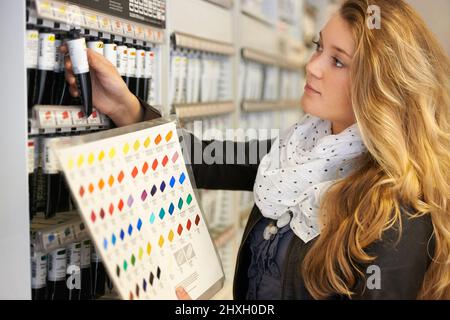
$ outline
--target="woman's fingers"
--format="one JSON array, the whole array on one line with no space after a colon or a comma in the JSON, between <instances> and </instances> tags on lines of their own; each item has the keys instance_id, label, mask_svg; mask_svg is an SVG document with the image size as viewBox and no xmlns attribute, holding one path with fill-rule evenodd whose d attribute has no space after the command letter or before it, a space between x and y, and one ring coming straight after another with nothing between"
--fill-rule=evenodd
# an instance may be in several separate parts
<instances>
[{"instance_id":1,"label":"woman's fingers","mask_svg":"<svg viewBox=\"0 0 450 320\"><path fill-rule=\"evenodd\" d=\"M79 91L76 86L70 86L69 89L70 94L74 97L78 97L79 95Z\"/></svg>"},{"instance_id":2,"label":"woman's fingers","mask_svg":"<svg viewBox=\"0 0 450 320\"><path fill-rule=\"evenodd\" d=\"M180 287L176 288L176 294L178 299L181 300L192 300L192 299L189 295L184 288Z\"/></svg>"},{"instance_id":3,"label":"woman's fingers","mask_svg":"<svg viewBox=\"0 0 450 320\"><path fill-rule=\"evenodd\" d=\"M68 51L67 46L64 42L60 47L59 49L62 54L64 54L68 53Z\"/></svg>"}]
</instances>

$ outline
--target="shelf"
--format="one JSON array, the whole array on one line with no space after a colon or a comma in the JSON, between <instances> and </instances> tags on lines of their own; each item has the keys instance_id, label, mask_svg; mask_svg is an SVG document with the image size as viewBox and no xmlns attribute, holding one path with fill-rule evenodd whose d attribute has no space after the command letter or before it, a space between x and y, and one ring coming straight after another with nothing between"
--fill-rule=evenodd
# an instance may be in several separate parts
<instances>
[{"instance_id":1,"label":"shelf","mask_svg":"<svg viewBox=\"0 0 450 320\"><path fill-rule=\"evenodd\" d=\"M232 44L216 41L206 39L182 33L178 32L174 32L171 37L175 47L179 47L184 48L221 54L226 55L232 55L234 52L234 48Z\"/></svg>"},{"instance_id":2,"label":"shelf","mask_svg":"<svg viewBox=\"0 0 450 320\"><path fill-rule=\"evenodd\" d=\"M227 244L234 237L236 233L236 228L232 225L230 226L224 228L226 229L217 230L211 229L211 234L214 240L213 240L217 248L219 248Z\"/></svg>"},{"instance_id":3,"label":"shelf","mask_svg":"<svg viewBox=\"0 0 450 320\"><path fill-rule=\"evenodd\" d=\"M242 102L242 109L247 112L266 111L270 111L282 109L291 109L300 108L300 101L294 100L279 100L275 101L246 101Z\"/></svg>"},{"instance_id":4,"label":"shelf","mask_svg":"<svg viewBox=\"0 0 450 320\"><path fill-rule=\"evenodd\" d=\"M30 134L47 133L53 133L59 131L63 132L80 131L91 129L96 129L111 128L111 121L104 115L95 110L92 113L89 117L86 117L81 106L65 106L43 105L35 105L33 108L33 118L31 122Z\"/></svg>"},{"instance_id":5,"label":"shelf","mask_svg":"<svg viewBox=\"0 0 450 320\"><path fill-rule=\"evenodd\" d=\"M245 59L257 62L264 64L273 65L278 65L278 58L277 56L262 52L254 49L248 48L243 48L242 51L242 57Z\"/></svg>"},{"instance_id":6,"label":"shelf","mask_svg":"<svg viewBox=\"0 0 450 320\"><path fill-rule=\"evenodd\" d=\"M285 56L278 56L269 54L264 52L249 48L242 48L242 57L247 60L253 61L264 64L277 66L281 68L290 70L300 72L304 65L300 55L300 59L290 59Z\"/></svg>"},{"instance_id":7,"label":"shelf","mask_svg":"<svg viewBox=\"0 0 450 320\"><path fill-rule=\"evenodd\" d=\"M276 23L275 21L271 20L263 15L264 14L259 13L244 7L244 8L241 9L241 12L245 15L258 21L259 22L271 27L274 27Z\"/></svg>"},{"instance_id":8,"label":"shelf","mask_svg":"<svg viewBox=\"0 0 450 320\"><path fill-rule=\"evenodd\" d=\"M205 1L213 3L218 5L222 7L227 9L231 9L233 6L233 0L205 0Z\"/></svg>"},{"instance_id":9,"label":"shelf","mask_svg":"<svg viewBox=\"0 0 450 320\"><path fill-rule=\"evenodd\" d=\"M67 29L71 25L86 29L93 30L127 38L131 38L148 42L161 44L165 42L163 29L156 28L140 23L134 22L116 17L109 16L90 9L81 8L75 5L69 5L64 2L53 0L36 0L36 9L38 18L45 19L65 25L60 28Z\"/></svg>"},{"instance_id":10,"label":"shelf","mask_svg":"<svg viewBox=\"0 0 450 320\"><path fill-rule=\"evenodd\" d=\"M55 216L47 219L42 215L36 215L31 222L31 240L34 250L44 254L65 246L76 241L81 241L88 238L89 236L88 232L83 223L80 216L77 211L71 211L69 212L59 213Z\"/></svg>"},{"instance_id":11,"label":"shelf","mask_svg":"<svg viewBox=\"0 0 450 320\"><path fill-rule=\"evenodd\" d=\"M210 117L225 114L232 113L235 109L233 102L228 101L226 102L213 102L209 103L187 104L174 104L173 106L176 114L178 118L183 119L192 119L206 117Z\"/></svg>"}]
</instances>

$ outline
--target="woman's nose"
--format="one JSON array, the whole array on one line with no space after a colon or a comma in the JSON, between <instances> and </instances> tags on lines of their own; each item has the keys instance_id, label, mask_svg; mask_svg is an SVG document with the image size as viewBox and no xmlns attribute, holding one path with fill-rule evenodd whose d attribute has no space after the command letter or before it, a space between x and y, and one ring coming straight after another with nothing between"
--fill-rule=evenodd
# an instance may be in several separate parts
<instances>
[{"instance_id":1,"label":"woman's nose","mask_svg":"<svg viewBox=\"0 0 450 320\"><path fill-rule=\"evenodd\" d=\"M322 62L320 58L320 55L314 54L310 59L306 66L306 70L309 75L314 77L315 78L321 79L323 76L323 71Z\"/></svg>"}]
</instances>

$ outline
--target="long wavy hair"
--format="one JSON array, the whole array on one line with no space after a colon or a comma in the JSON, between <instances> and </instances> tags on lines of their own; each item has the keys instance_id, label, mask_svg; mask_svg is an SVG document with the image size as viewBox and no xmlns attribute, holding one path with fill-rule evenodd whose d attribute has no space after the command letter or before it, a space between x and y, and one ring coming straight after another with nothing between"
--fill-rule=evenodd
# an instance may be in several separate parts
<instances>
[{"instance_id":1,"label":"long wavy hair","mask_svg":"<svg viewBox=\"0 0 450 320\"><path fill-rule=\"evenodd\" d=\"M450 299L450 212L449 208L450 190L450 132L449 127L450 87L449 83L450 67L449 57L415 11L402 0L347 0L340 6L339 14L351 27L356 47L351 69L351 96L354 112L368 153L361 159L361 165L349 176L336 182L325 195L321 207L321 219L322 231L303 261L301 268L306 287L313 297L319 299L338 294L352 297L358 278L364 276L358 265L371 262L376 258L363 251L371 244L381 239L383 231L394 226L399 227L401 238L401 211L403 206L408 207L409 219L430 214L433 226L435 249L431 264L427 270L418 299ZM381 29L369 29L366 23L368 4L380 6L381 12Z\"/></svg>"}]
</instances>

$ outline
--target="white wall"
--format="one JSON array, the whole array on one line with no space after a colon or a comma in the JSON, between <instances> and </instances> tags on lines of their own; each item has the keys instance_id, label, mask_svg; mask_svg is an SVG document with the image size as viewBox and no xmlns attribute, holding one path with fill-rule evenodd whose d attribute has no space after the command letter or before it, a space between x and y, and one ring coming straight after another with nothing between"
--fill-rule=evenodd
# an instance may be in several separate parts
<instances>
[{"instance_id":1,"label":"white wall","mask_svg":"<svg viewBox=\"0 0 450 320\"><path fill-rule=\"evenodd\" d=\"M418 12L422 17L430 28L435 34L438 38L446 51L450 56L450 0L407 0Z\"/></svg>"}]
</instances>

